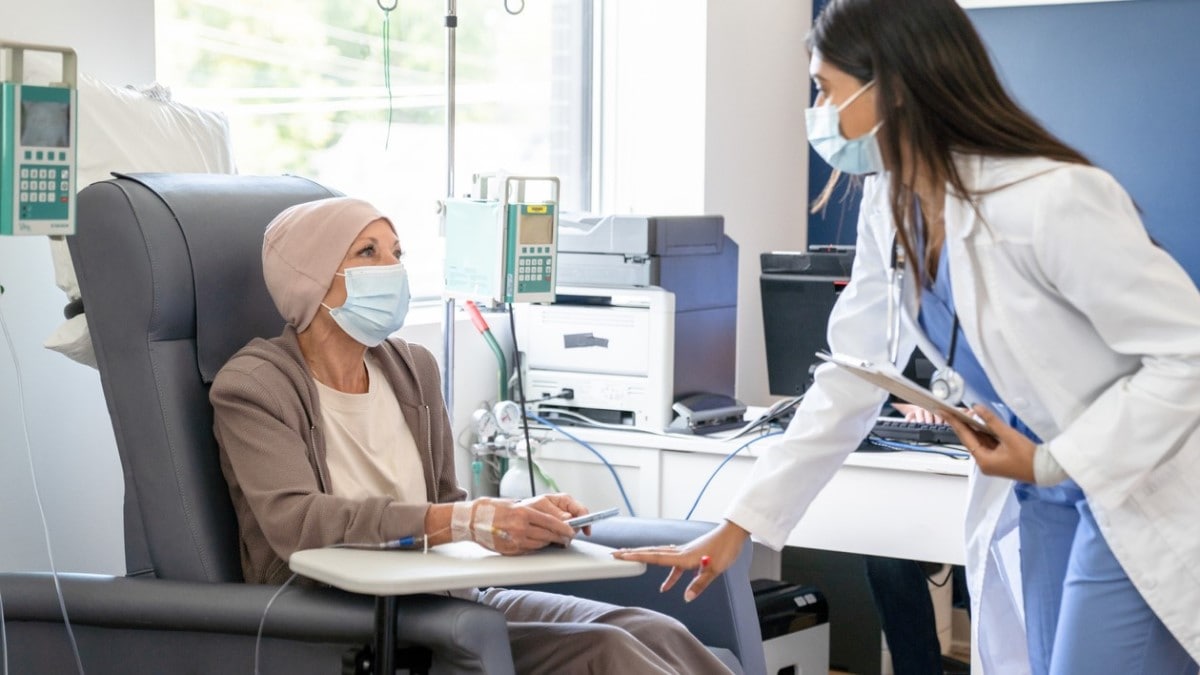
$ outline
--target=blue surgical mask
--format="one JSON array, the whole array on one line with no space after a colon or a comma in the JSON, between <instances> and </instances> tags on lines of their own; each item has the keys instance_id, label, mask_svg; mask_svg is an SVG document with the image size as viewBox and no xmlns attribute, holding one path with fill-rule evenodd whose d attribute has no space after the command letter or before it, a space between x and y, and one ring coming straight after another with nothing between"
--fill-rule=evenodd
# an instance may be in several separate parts
<instances>
[{"instance_id":1,"label":"blue surgical mask","mask_svg":"<svg viewBox=\"0 0 1200 675\"><path fill-rule=\"evenodd\" d=\"M339 273L345 280L347 298L341 307L331 308L322 304L329 311L332 318L349 336L367 347L377 346L402 327L410 303L410 295L407 272L401 264L383 266L364 266L347 268L344 273Z\"/></svg>"},{"instance_id":2,"label":"blue surgical mask","mask_svg":"<svg viewBox=\"0 0 1200 675\"><path fill-rule=\"evenodd\" d=\"M840 129L840 112L852 103L875 82L871 80L837 107L831 103L806 109L806 122L809 141L815 151L832 167L845 173L857 175L882 172L884 168L876 134L882 121L860 138L848 139L843 136Z\"/></svg>"}]
</instances>

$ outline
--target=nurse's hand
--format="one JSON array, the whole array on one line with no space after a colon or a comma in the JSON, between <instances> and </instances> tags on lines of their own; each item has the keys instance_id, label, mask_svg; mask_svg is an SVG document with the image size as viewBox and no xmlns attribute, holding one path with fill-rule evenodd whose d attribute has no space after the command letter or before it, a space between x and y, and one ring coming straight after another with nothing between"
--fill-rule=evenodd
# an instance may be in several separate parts
<instances>
[{"instance_id":1,"label":"nurse's hand","mask_svg":"<svg viewBox=\"0 0 1200 675\"><path fill-rule=\"evenodd\" d=\"M1004 422L985 406L974 406L972 410L996 436L994 437L977 433L966 425L952 417L946 420L958 436L961 442L973 456L976 463L984 474L1009 478L1034 484L1034 457L1036 446L1029 438Z\"/></svg>"},{"instance_id":2,"label":"nurse's hand","mask_svg":"<svg viewBox=\"0 0 1200 675\"><path fill-rule=\"evenodd\" d=\"M700 595L715 579L735 562L749 533L738 525L726 520L709 532L682 546L666 545L617 550L613 554L615 558L673 567L660 588L660 593L670 590L687 570L698 570L685 590L684 601L690 602Z\"/></svg>"},{"instance_id":3,"label":"nurse's hand","mask_svg":"<svg viewBox=\"0 0 1200 675\"><path fill-rule=\"evenodd\" d=\"M940 416L926 409L916 405L904 403L891 403L892 407L905 416L904 417L905 421L926 424L946 424L945 420Z\"/></svg>"}]
</instances>

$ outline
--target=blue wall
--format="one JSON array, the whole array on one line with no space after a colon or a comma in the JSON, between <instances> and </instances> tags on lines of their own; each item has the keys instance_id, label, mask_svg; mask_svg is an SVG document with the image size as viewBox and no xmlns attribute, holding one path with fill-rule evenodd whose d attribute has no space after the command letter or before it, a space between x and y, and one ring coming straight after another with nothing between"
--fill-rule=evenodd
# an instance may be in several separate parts
<instances>
[{"instance_id":1,"label":"blue wall","mask_svg":"<svg viewBox=\"0 0 1200 675\"><path fill-rule=\"evenodd\" d=\"M1200 281L1200 36L1200 3L1195 0L1132 0L1126 1L971 10L970 14L987 45L1005 83L1018 102L1067 143L1079 149L1095 163L1114 174L1142 209L1148 231L1186 268L1194 280ZM809 225L810 244L854 242L857 193L846 208L829 208L825 216L811 215ZM827 165L810 150L810 196L818 194L828 176Z\"/></svg>"}]
</instances>

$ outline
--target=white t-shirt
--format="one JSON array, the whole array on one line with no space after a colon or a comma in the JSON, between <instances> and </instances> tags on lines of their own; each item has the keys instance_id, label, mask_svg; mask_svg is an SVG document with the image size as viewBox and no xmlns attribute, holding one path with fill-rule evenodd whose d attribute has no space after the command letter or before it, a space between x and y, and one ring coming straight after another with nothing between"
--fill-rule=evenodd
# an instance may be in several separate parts
<instances>
[{"instance_id":1,"label":"white t-shirt","mask_svg":"<svg viewBox=\"0 0 1200 675\"><path fill-rule=\"evenodd\" d=\"M365 359L369 379L368 392L363 394L351 394L335 390L317 381L320 409L327 449L326 461L331 475L333 494L346 498L359 499L375 496L392 496L404 503L419 503L428 502L422 462L413 434L406 422L394 391L373 357L368 354Z\"/></svg>"}]
</instances>

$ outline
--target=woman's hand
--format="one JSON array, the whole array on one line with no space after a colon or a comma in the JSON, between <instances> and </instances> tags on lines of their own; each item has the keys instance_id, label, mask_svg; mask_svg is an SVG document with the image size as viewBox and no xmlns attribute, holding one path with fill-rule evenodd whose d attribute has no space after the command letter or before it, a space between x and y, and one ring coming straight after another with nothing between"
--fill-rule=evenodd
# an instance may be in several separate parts
<instances>
[{"instance_id":1,"label":"woman's hand","mask_svg":"<svg viewBox=\"0 0 1200 675\"><path fill-rule=\"evenodd\" d=\"M521 500L521 504L537 509L563 520L588 514L589 510L566 493L549 493L530 499ZM586 535L592 534L590 525L582 528L582 532Z\"/></svg>"},{"instance_id":2,"label":"woman's hand","mask_svg":"<svg viewBox=\"0 0 1200 675\"><path fill-rule=\"evenodd\" d=\"M1029 483L1035 483L1033 462L1036 445L1026 436L1004 422L985 406L973 406L973 411L997 437L977 433L965 424L953 418L947 419L946 423L952 427L962 443L973 456L983 474L1005 477Z\"/></svg>"},{"instance_id":3,"label":"woman's hand","mask_svg":"<svg viewBox=\"0 0 1200 675\"><path fill-rule=\"evenodd\" d=\"M565 524L564 519L584 514L588 511L570 496L563 494L548 494L517 502L502 499L484 498L476 499L472 506L471 527L474 539L483 546L505 555L515 555L539 549L551 544L567 545L575 535L575 530Z\"/></svg>"},{"instance_id":4,"label":"woman's hand","mask_svg":"<svg viewBox=\"0 0 1200 675\"><path fill-rule=\"evenodd\" d=\"M616 550L613 554L615 558L673 567L659 591L666 592L674 586L686 570L697 569L697 573L685 590L684 601L690 602L700 595L715 579L735 562L749 533L739 526L729 521L723 521L720 525L704 535L682 546L667 545Z\"/></svg>"}]
</instances>

